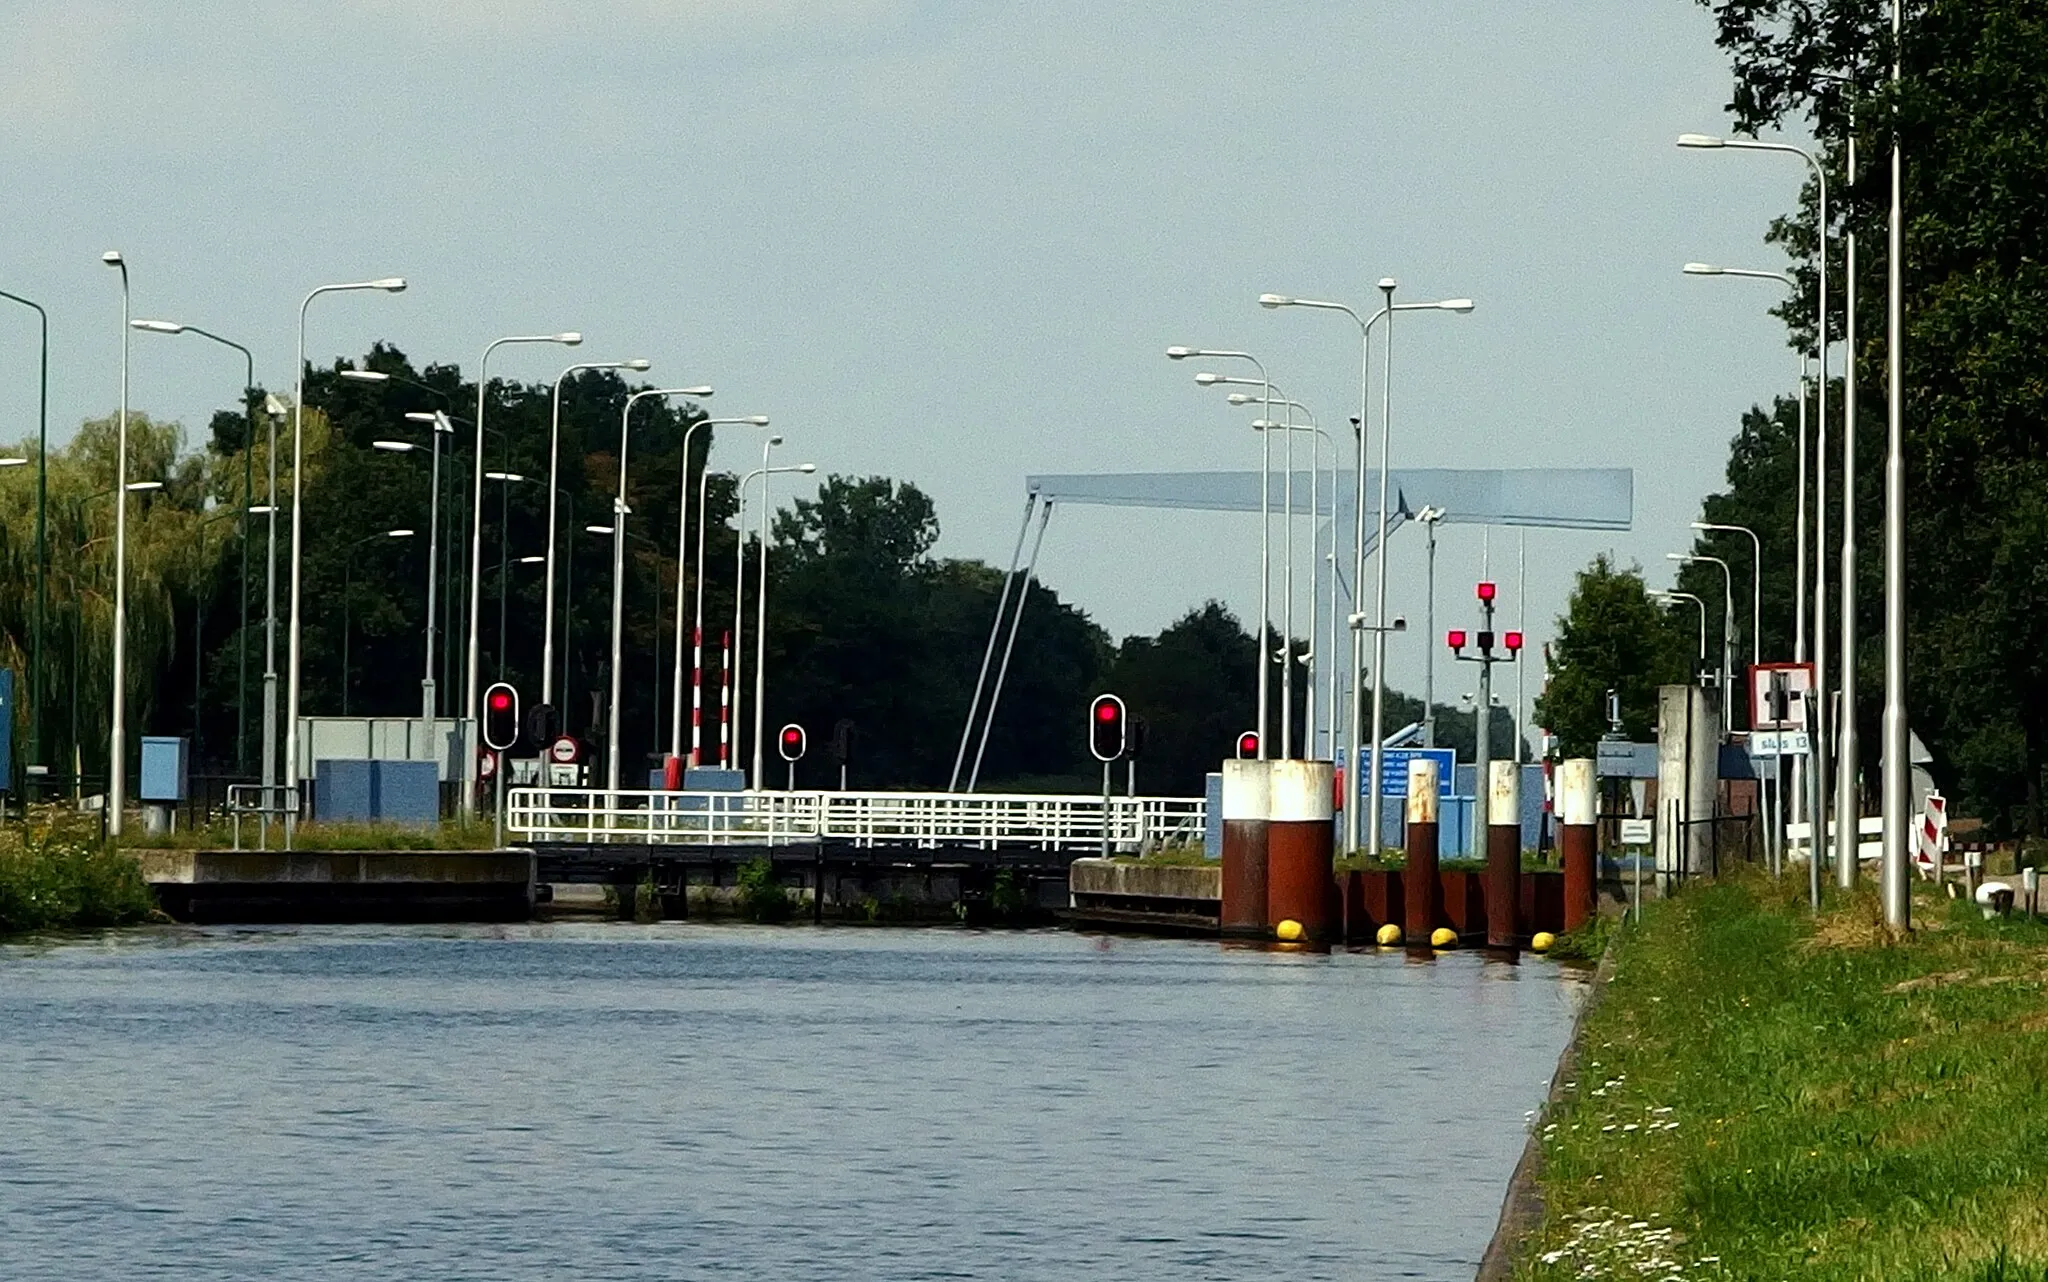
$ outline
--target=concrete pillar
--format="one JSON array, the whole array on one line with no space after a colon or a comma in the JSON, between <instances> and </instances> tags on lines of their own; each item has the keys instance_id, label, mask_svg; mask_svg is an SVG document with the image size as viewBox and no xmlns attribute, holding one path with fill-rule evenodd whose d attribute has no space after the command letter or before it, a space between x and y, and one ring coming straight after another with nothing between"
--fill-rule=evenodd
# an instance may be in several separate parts
<instances>
[{"instance_id":1,"label":"concrete pillar","mask_svg":"<svg viewBox=\"0 0 2048 1282\"><path fill-rule=\"evenodd\" d=\"M1519 920L1521 835L1519 793L1520 766L1512 761L1492 761L1487 796L1486 875L1487 943L1492 948L1515 949L1522 932Z\"/></svg>"},{"instance_id":2,"label":"concrete pillar","mask_svg":"<svg viewBox=\"0 0 2048 1282\"><path fill-rule=\"evenodd\" d=\"M1594 760L1581 758L1561 761L1557 774L1561 823L1560 828L1564 883L1564 925L1567 932L1589 923L1596 911L1596 856L1597 790Z\"/></svg>"},{"instance_id":3,"label":"concrete pillar","mask_svg":"<svg viewBox=\"0 0 2048 1282\"><path fill-rule=\"evenodd\" d=\"M1406 806L1405 866L1402 875L1404 895L1403 933L1409 945L1427 946L1439 919L1439 781L1436 760L1423 758L1410 760Z\"/></svg>"},{"instance_id":4,"label":"concrete pillar","mask_svg":"<svg viewBox=\"0 0 2048 1282\"><path fill-rule=\"evenodd\" d=\"M1683 878L1711 871L1713 824L1719 787L1720 706L1708 692L1691 685L1669 685L1658 689L1658 800L1656 820L1656 861L1662 890L1669 894Z\"/></svg>"},{"instance_id":5,"label":"concrete pillar","mask_svg":"<svg viewBox=\"0 0 2048 1282\"><path fill-rule=\"evenodd\" d=\"M1220 925L1225 937L1259 937L1266 932L1271 761L1232 760L1223 762L1221 799L1222 829Z\"/></svg>"},{"instance_id":6,"label":"concrete pillar","mask_svg":"<svg viewBox=\"0 0 2048 1282\"><path fill-rule=\"evenodd\" d=\"M1334 812L1333 766L1329 762L1306 760L1270 761L1266 925L1270 931L1289 919L1300 924L1304 941L1327 942L1336 934L1337 920L1333 874Z\"/></svg>"}]
</instances>

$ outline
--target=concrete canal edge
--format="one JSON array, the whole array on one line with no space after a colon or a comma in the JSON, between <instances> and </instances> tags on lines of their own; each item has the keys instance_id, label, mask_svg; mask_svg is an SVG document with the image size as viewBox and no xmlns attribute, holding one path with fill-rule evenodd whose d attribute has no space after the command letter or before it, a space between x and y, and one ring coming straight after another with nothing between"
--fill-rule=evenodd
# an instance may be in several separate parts
<instances>
[{"instance_id":1,"label":"concrete canal edge","mask_svg":"<svg viewBox=\"0 0 2048 1282\"><path fill-rule=\"evenodd\" d=\"M1148 865L1113 859L1084 858L1073 861L1067 873L1073 918L1086 924L1208 934L1217 933L1223 888L1221 864L1189 865Z\"/></svg>"},{"instance_id":2,"label":"concrete canal edge","mask_svg":"<svg viewBox=\"0 0 2048 1282\"><path fill-rule=\"evenodd\" d=\"M531 918L535 897L535 860L531 851L248 851L139 849L131 851L164 912L186 922L519 921Z\"/></svg>"},{"instance_id":3,"label":"concrete canal edge","mask_svg":"<svg viewBox=\"0 0 2048 1282\"><path fill-rule=\"evenodd\" d=\"M1554 1069L1544 1104L1531 1124L1524 1149L1511 1176L1497 1225L1479 1266L1474 1282L1510 1282L1525 1249L1542 1224L1546 1210L1541 1185L1543 1162L1541 1136L1544 1125L1561 1098L1567 1082L1575 1077L1581 1048L1580 1043L1587 1018L1597 1005L1614 973L1613 939L1594 972L1589 993L1578 1009L1570 1036Z\"/></svg>"}]
</instances>

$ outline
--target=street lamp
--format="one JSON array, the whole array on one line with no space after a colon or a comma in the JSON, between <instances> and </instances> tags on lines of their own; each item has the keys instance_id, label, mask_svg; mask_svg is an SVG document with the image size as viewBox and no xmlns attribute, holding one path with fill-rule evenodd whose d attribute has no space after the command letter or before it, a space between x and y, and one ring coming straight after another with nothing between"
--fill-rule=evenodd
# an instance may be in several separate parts
<instances>
[{"instance_id":1,"label":"street lamp","mask_svg":"<svg viewBox=\"0 0 2048 1282\"><path fill-rule=\"evenodd\" d=\"M683 668L681 640L684 620L685 572L690 509L688 479L691 442L698 428L728 425L746 425L766 428L771 421L767 415L724 418L702 418L691 424L684 434L679 483L679 517L676 568L675 636L676 644L672 677L670 756L681 759ZM688 765L697 766L701 720L702 641L701 628L702 580L698 582L699 624L693 639L694 673L691 688L692 720L692 742ZM700 559L705 508L700 497L698 512ZM709 469L700 469L701 476Z\"/></svg>"},{"instance_id":2,"label":"street lamp","mask_svg":"<svg viewBox=\"0 0 2048 1282\"><path fill-rule=\"evenodd\" d=\"M108 836L117 838L122 835L125 800L125 719L126 543L128 440L128 417L130 286L126 263L119 251L108 251L102 255L103 263L119 271L122 293L121 366L117 448L115 594L112 661L112 702L109 747Z\"/></svg>"},{"instance_id":3,"label":"street lamp","mask_svg":"<svg viewBox=\"0 0 2048 1282\"><path fill-rule=\"evenodd\" d=\"M1690 524L1694 530L1730 532L1745 534L1752 541L1753 549L1752 666L1760 664L1760 593L1761 571L1761 540L1753 529L1737 525L1695 521Z\"/></svg>"},{"instance_id":4,"label":"street lamp","mask_svg":"<svg viewBox=\"0 0 2048 1282\"><path fill-rule=\"evenodd\" d=\"M1270 479L1271 456L1270 438L1262 435L1260 509L1261 520L1260 569L1261 582L1259 591L1260 617L1255 650L1257 657L1257 759L1266 760L1269 756L1268 742L1270 665L1266 647L1271 627L1270 584ZM1241 380L1262 387L1266 418L1270 418L1273 390L1263 362L1249 352L1173 346L1166 349L1167 358L1178 361L1193 357L1208 359L1238 359L1252 364L1259 372L1259 380ZM1197 383L1206 386L1225 380L1222 376L1204 373L1196 376Z\"/></svg>"},{"instance_id":5,"label":"street lamp","mask_svg":"<svg viewBox=\"0 0 2048 1282\"><path fill-rule=\"evenodd\" d=\"M759 529L760 584L757 611L757 645L753 762L748 786L761 787L763 701L765 697L765 598L767 587L768 477L773 475L815 473L815 463L775 467L768 465L769 452L784 441L779 435L765 439L763 449L763 466L744 474L736 488L736 538L735 617L732 642L733 670L730 685L732 708L729 724L735 737L742 712L739 699L744 649L743 624L744 574L744 506L746 486L758 477L762 482L762 507ZM735 740L730 760L737 763L738 753Z\"/></svg>"},{"instance_id":6,"label":"street lamp","mask_svg":"<svg viewBox=\"0 0 2048 1282\"><path fill-rule=\"evenodd\" d=\"M1375 618L1383 626L1385 619L1391 399L1391 316L1394 312L1432 310L1469 314L1476 305L1468 298L1397 304L1393 300L1396 281L1382 277L1383 306L1368 319L1342 302L1307 299L1268 293L1257 299L1263 308L1297 307L1342 312L1358 325L1361 337L1361 370L1355 486L1354 603L1364 574L1365 437L1371 328L1383 318L1388 319L1389 335L1384 355L1378 522L1375 550L1377 572ZM1368 787L1372 818L1367 836L1369 856L1379 854L1384 723L1385 627L1374 629L1373 710ZM1354 690L1350 708L1347 760L1355 772L1361 758L1361 692ZM1347 849L1356 850L1359 835L1358 806L1344 805ZM1355 674L1362 663L1362 638L1354 631L1350 670Z\"/></svg>"},{"instance_id":7,"label":"street lamp","mask_svg":"<svg viewBox=\"0 0 2048 1282\"><path fill-rule=\"evenodd\" d=\"M1666 553L1666 559L1681 563L1711 563L1720 566L1724 576L1724 615L1723 654L1719 677L1724 709L1730 707L1729 681L1732 664L1732 648L1735 625L1733 602L1732 570L1726 560L1704 554Z\"/></svg>"},{"instance_id":8,"label":"street lamp","mask_svg":"<svg viewBox=\"0 0 2048 1282\"><path fill-rule=\"evenodd\" d=\"M709 385L684 388L648 389L632 393L626 399L621 416L618 493L614 506L614 517L610 699L607 718L607 793L617 794L620 774L620 702L622 683L622 653L625 531L630 510L627 504L627 486L630 414L634 404L645 398L687 397L704 400L714 393ZM608 796L608 804L616 805L615 796Z\"/></svg>"},{"instance_id":9,"label":"street lamp","mask_svg":"<svg viewBox=\"0 0 2048 1282\"><path fill-rule=\"evenodd\" d=\"M1317 425L1314 413L1301 403L1290 399L1278 402L1287 413L1282 421L1261 418L1251 423L1254 431L1306 432L1331 446L1333 515L1337 450L1329 434ZM1315 642L1319 603L1312 592L1308 653L1304 656L1308 677L1304 750L1313 756L1317 719L1316 679L1318 671ZM1291 636L1293 571L1293 521L1284 521L1284 561L1287 580L1283 610L1287 631ZM1312 439L1310 502L1311 528L1311 560L1316 561L1315 529L1320 513L1320 467L1315 463L1320 451L1316 439ZM1333 564L1331 589L1331 660L1335 655L1336 577ZM1292 468L1289 463L1288 497L1282 503L1291 518L1292 514L1291 483ZM1233 392L1227 399L1233 404L1246 404L1253 398ZM1308 420L1306 425L1292 422L1292 413L1298 409ZM1283 754L1289 750L1292 738L1283 730ZM1291 710L1291 697L1283 683L1284 706ZM1283 661L1288 658L1291 641L1282 648ZM1334 749L1334 716L1331 716L1331 744ZM1334 558L1334 520L1332 538Z\"/></svg>"},{"instance_id":10,"label":"street lamp","mask_svg":"<svg viewBox=\"0 0 2048 1282\"><path fill-rule=\"evenodd\" d=\"M484 350L478 367L475 450L473 469L469 579L469 600L465 692L462 708L471 728L482 724L480 679L481 573L481 521L484 476L485 430L489 357L497 347L512 344L554 343L570 347L582 343L581 332L567 331L555 334L507 336L489 343ZM459 801L459 815L465 822L474 817L478 757L477 744L466 739L463 755L463 784Z\"/></svg>"},{"instance_id":11,"label":"street lamp","mask_svg":"<svg viewBox=\"0 0 2048 1282\"><path fill-rule=\"evenodd\" d=\"M299 310L294 402L290 603L291 623L288 646L284 787L290 790L294 801L287 815L287 845L299 810L297 788L300 767L298 726L300 705L303 627L302 594L303 564L303 423L307 310L314 299L325 293L367 291L394 293L406 290L404 278L390 277L370 281L320 286L307 293Z\"/></svg>"},{"instance_id":12,"label":"street lamp","mask_svg":"<svg viewBox=\"0 0 2048 1282\"><path fill-rule=\"evenodd\" d=\"M173 335L189 333L240 352L245 361L244 402L250 430L244 451L244 494L241 506L240 628L237 639L236 760L238 771L246 771L246 698L248 607L248 532L247 519L253 495L254 404L253 354L246 346L200 327L162 320L133 320L130 327L138 330Z\"/></svg>"},{"instance_id":13,"label":"street lamp","mask_svg":"<svg viewBox=\"0 0 2048 1282\"><path fill-rule=\"evenodd\" d=\"M507 471L487 471L484 478L500 485L500 563L499 568L500 628L497 643L497 679L501 682L505 681L509 643L508 612L509 592L507 578L507 562L509 538L509 494L512 486L524 483L531 479L521 474Z\"/></svg>"},{"instance_id":14,"label":"street lamp","mask_svg":"<svg viewBox=\"0 0 2048 1282\"><path fill-rule=\"evenodd\" d=\"M448 416L440 411L406 414L408 420L425 422L428 426L431 444L429 533L425 622L425 657L422 684L422 718L424 731L430 735L438 712L434 671L435 620L438 560L440 475L440 447L442 434L453 435L454 427ZM421 449L416 443L390 440L373 441L373 448L393 453L409 453Z\"/></svg>"},{"instance_id":15,"label":"street lamp","mask_svg":"<svg viewBox=\"0 0 2048 1282\"><path fill-rule=\"evenodd\" d=\"M1427 535L1425 625L1425 636L1433 638L1436 634L1434 619L1434 567L1438 527L1446 515L1444 507L1426 506L1413 518L1423 525ZM1424 747L1435 748L1434 681L1434 645L1426 645L1423 731Z\"/></svg>"},{"instance_id":16,"label":"street lamp","mask_svg":"<svg viewBox=\"0 0 2048 1282\"><path fill-rule=\"evenodd\" d=\"M651 362L643 357L622 361L577 363L565 368L554 382L551 392L551 411L548 468L548 502L544 586L543 662L541 702L553 706L553 677L555 595L554 588L556 546L561 388L569 376L580 371L621 369L644 372L651 368Z\"/></svg>"},{"instance_id":17,"label":"street lamp","mask_svg":"<svg viewBox=\"0 0 2048 1282\"><path fill-rule=\"evenodd\" d=\"M1698 663L1704 667L1707 655L1707 609L1705 601L1697 595L1674 590L1672 591L1656 591L1649 594L1654 598L1669 604L1681 600L1690 601L1698 607L1699 613L1698 636Z\"/></svg>"},{"instance_id":18,"label":"street lamp","mask_svg":"<svg viewBox=\"0 0 2048 1282\"><path fill-rule=\"evenodd\" d=\"M341 714L345 719L349 714L349 695L351 674L350 651L351 619L351 585L353 556L344 554L344 590L343 594L344 622L342 633L342 705ZM415 530L404 528L383 531L362 537L347 545L346 552L352 552L354 548L381 538L400 539L413 537Z\"/></svg>"},{"instance_id":19,"label":"street lamp","mask_svg":"<svg viewBox=\"0 0 2048 1282\"><path fill-rule=\"evenodd\" d=\"M0 298L15 302L36 311L40 326L39 391L36 520L36 577L34 619L32 629L30 671L29 759L32 764L42 765L41 720L43 696L42 646L47 604L46 580L48 563L46 533L47 484L47 437L49 370L48 316L41 304L1 289Z\"/></svg>"}]
</instances>

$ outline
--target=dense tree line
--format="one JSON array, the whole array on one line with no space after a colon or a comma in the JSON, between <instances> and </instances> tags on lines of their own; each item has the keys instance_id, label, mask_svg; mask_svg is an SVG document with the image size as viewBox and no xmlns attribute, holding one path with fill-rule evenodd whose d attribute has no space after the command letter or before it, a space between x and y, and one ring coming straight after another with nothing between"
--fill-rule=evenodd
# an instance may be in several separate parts
<instances>
[{"instance_id":1,"label":"dense tree line","mask_svg":"<svg viewBox=\"0 0 2048 1282\"><path fill-rule=\"evenodd\" d=\"M476 389L454 365L420 365L382 344L361 359L308 371L304 423L303 714L417 717L425 668L429 528L437 555L434 677L441 716L460 711L468 617ZM814 747L799 782L832 782L827 746L838 720L856 723L855 787L946 787L1005 576L983 562L935 557L939 513L915 484L886 478L835 476L776 492L770 534L765 729L803 723ZM195 734L200 774L253 775L260 736L268 518L245 508L266 503L272 430L278 453L278 671L287 663L292 420L265 416L266 389L253 388L244 406L218 412L195 450L176 427L131 414L131 478L165 483L131 499L129 669L132 734ZM980 787L1093 788L1100 775L1084 744L1084 711L1093 694L1114 689L1148 725L1138 784L1146 791L1192 794L1255 719L1257 649L1252 634L1221 604L1205 603L1157 634L1116 640L1045 584L1032 583L980 773ZM751 427L690 429L702 408L648 397L635 405L630 426L621 727L625 779L657 760L670 739L676 645L690 646L696 582L694 546L686 549L684 627L676 629L677 546L683 503L705 492L706 752L716 752L721 644L739 606L748 631L744 698L751 700L759 489L746 516L747 592L735 601L732 571L739 538L734 476L702 473L713 431L753 433ZM45 625L42 759L57 774L104 778L110 675L114 430L100 419L50 455L50 613ZM612 521L623 405L635 387L611 371L583 371L563 382L557 490L558 609L555 699L567 729L601 743L609 674L612 537L585 529ZM485 469L515 479L485 481L479 585L481 678L511 680L533 701L540 690L551 385L493 381L486 391ZM34 627L33 466L0 483L0 664L26 671ZM438 526L430 521L432 413L450 415L454 432L442 432ZM1439 739L1471 755L1471 712L1439 708ZM1420 702L1390 691L1390 728L1420 717ZM1514 731L1504 710L1494 717L1496 752L1511 752ZM17 706L17 734L27 734L27 686Z\"/></svg>"},{"instance_id":2,"label":"dense tree line","mask_svg":"<svg viewBox=\"0 0 2048 1282\"><path fill-rule=\"evenodd\" d=\"M1842 339L1846 233L1857 235L1857 370L1858 704L1866 805L1874 804L1882 697L1882 496L1886 411L1886 299L1890 145L1903 144L1905 457L1907 480L1908 711L1913 730L1931 747L1937 783L1997 831L2048 832L2041 785L2048 761L2048 448L2048 213L2048 79L2048 6L2037 0L1917 0L1906 8L1901 89L1888 85L1892 52L1888 6L1840 0L1706 0L1735 71L1730 111L1738 131L1810 128L1829 179L1831 339ZM1795 399L1747 415L1732 449L1725 491L1707 498L1706 520L1757 527L1765 542L1764 654L1790 657ZM1803 289L1780 310L1795 351L1814 346L1817 187L1809 182L1799 211L1778 221L1768 236L1791 254ZM1839 380L1830 395L1829 527L1840 531ZM1753 560L1743 535L1707 535L1699 546L1737 567L1739 597ZM1719 601L1719 569L1695 565L1681 577L1682 587ZM1846 166L1852 120L1860 164Z\"/></svg>"}]
</instances>

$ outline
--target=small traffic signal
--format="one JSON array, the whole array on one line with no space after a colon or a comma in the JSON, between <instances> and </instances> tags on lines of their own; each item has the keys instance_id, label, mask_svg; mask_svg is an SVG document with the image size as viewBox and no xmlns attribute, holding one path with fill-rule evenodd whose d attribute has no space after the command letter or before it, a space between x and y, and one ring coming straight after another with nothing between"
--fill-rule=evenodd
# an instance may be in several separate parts
<instances>
[{"instance_id":1,"label":"small traffic signal","mask_svg":"<svg viewBox=\"0 0 2048 1282\"><path fill-rule=\"evenodd\" d=\"M1480 582L1477 586L1477 599L1483 602L1491 602L1495 600L1496 594L1496 585L1491 582Z\"/></svg>"},{"instance_id":2,"label":"small traffic signal","mask_svg":"<svg viewBox=\"0 0 2048 1282\"><path fill-rule=\"evenodd\" d=\"M1243 731L1237 738L1236 747L1236 757L1241 760L1257 758L1259 750L1259 737L1257 731Z\"/></svg>"},{"instance_id":3,"label":"small traffic signal","mask_svg":"<svg viewBox=\"0 0 2048 1282\"><path fill-rule=\"evenodd\" d=\"M1467 644L1467 633L1461 629L1452 629L1447 632L1447 644L1454 650L1461 650Z\"/></svg>"},{"instance_id":4,"label":"small traffic signal","mask_svg":"<svg viewBox=\"0 0 2048 1282\"><path fill-rule=\"evenodd\" d=\"M485 746L495 751L506 751L516 747L521 737L521 730L517 691L511 684L501 682L492 685L485 691L482 735Z\"/></svg>"},{"instance_id":5,"label":"small traffic signal","mask_svg":"<svg viewBox=\"0 0 2048 1282\"><path fill-rule=\"evenodd\" d=\"M1495 634L1489 630L1482 630L1476 633L1476 645L1484 653L1490 654L1494 646Z\"/></svg>"},{"instance_id":6,"label":"small traffic signal","mask_svg":"<svg viewBox=\"0 0 2048 1282\"><path fill-rule=\"evenodd\" d=\"M1108 762L1120 759L1124 754L1128 743L1125 705L1119 697L1112 694L1102 694L1094 699L1090 712L1090 751L1099 761Z\"/></svg>"},{"instance_id":7,"label":"small traffic signal","mask_svg":"<svg viewBox=\"0 0 2048 1282\"><path fill-rule=\"evenodd\" d=\"M844 766L850 764L854 754L856 727L852 719L840 719L834 726L831 750L832 756L839 765Z\"/></svg>"},{"instance_id":8,"label":"small traffic signal","mask_svg":"<svg viewBox=\"0 0 2048 1282\"><path fill-rule=\"evenodd\" d=\"M1141 716L1135 715L1129 718L1126 751L1126 757L1131 760L1139 760L1144 750L1148 729L1146 720Z\"/></svg>"},{"instance_id":9,"label":"small traffic signal","mask_svg":"<svg viewBox=\"0 0 2048 1282\"><path fill-rule=\"evenodd\" d=\"M1524 644L1524 635L1519 631L1509 631L1504 634L1504 644L1506 649L1512 653L1518 653Z\"/></svg>"},{"instance_id":10,"label":"small traffic signal","mask_svg":"<svg viewBox=\"0 0 2048 1282\"><path fill-rule=\"evenodd\" d=\"M561 732L557 711L551 704L541 703L528 708L525 719L525 737L527 741L536 744L548 744L559 736Z\"/></svg>"},{"instance_id":11,"label":"small traffic signal","mask_svg":"<svg viewBox=\"0 0 2048 1282\"><path fill-rule=\"evenodd\" d=\"M793 723L783 727L779 735L779 753L783 760L794 763L804 756L807 746L807 738L804 729L799 725Z\"/></svg>"}]
</instances>

